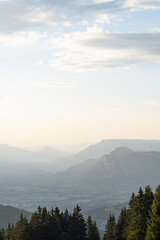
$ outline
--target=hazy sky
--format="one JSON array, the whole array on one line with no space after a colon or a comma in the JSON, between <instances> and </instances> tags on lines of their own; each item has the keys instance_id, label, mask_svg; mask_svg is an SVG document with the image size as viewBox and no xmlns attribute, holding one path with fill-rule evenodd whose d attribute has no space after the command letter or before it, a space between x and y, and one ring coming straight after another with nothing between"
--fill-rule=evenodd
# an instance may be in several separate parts
<instances>
[{"instance_id":1,"label":"hazy sky","mask_svg":"<svg viewBox=\"0 0 160 240\"><path fill-rule=\"evenodd\" d=\"M83 142L91 142L111 138L131 138L160 139L160 0L35 0L0 0L0 143L24 147L29 146L63 144L77 144Z\"/></svg>"}]
</instances>

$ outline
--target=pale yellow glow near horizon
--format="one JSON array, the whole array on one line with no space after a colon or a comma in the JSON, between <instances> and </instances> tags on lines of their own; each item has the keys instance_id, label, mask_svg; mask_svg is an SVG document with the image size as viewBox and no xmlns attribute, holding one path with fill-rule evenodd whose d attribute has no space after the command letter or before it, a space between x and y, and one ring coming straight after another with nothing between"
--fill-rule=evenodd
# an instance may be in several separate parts
<instances>
[{"instance_id":1,"label":"pale yellow glow near horizon","mask_svg":"<svg viewBox=\"0 0 160 240\"><path fill-rule=\"evenodd\" d=\"M58 145L74 145L79 144L85 142L89 142L100 141L103 139L160 139L159 134L157 130L159 126L159 122L150 118L146 120L145 116L138 119L137 117L127 115L123 113L122 115L116 112L109 115L108 114L104 115L97 116L93 115L89 117L88 115L84 116L66 116L64 119L51 117L41 119L40 117L30 116L30 119L19 119L16 117L2 123L1 120L1 127L0 144L7 144L12 146L23 147L47 146Z\"/></svg>"}]
</instances>

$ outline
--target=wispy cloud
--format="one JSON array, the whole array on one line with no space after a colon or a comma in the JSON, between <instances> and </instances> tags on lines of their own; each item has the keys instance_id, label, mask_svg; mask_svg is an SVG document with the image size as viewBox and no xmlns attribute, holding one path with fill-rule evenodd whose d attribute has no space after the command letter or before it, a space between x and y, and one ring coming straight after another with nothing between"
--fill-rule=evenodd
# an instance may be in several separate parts
<instances>
[{"instance_id":1,"label":"wispy cloud","mask_svg":"<svg viewBox=\"0 0 160 240\"><path fill-rule=\"evenodd\" d=\"M65 26L82 22L88 22L92 23L97 21L105 23L110 23L110 18L116 18L122 13L128 11L146 10L151 9L155 10L160 8L160 0L96 0L86 0L82 1L68 0L59 0L61 1L53 0L54 1L46 0L33 1L29 0L27 1L23 0L19 1L17 0L13 1L13 0L10 1L0 0L1 3L6 2L1 6L0 13L1 18L0 27L0 31L3 32L24 31L29 29L30 31L35 27L43 28L45 24L52 27L58 24Z\"/></svg>"},{"instance_id":2,"label":"wispy cloud","mask_svg":"<svg viewBox=\"0 0 160 240\"><path fill-rule=\"evenodd\" d=\"M47 9L47 10L39 8L36 8L29 12L28 12L23 16L21 16L21 19L27 22L32 25L37 25L46 24L52 26L50 27L57 26L58 23L63 25L66 26L70 25L69 21L68 21L64 15L60 15L60 16L53 10L51 10Z\"/></svg>"},{"instance_id":3,"label":"wispy cloud","mask_svg":"<svg viewBox=\"0 0 160 240\"><path fill-rule=\"evenodd\" d=\"M160 7L160 0L124 0L124 7L127 8L131 8L129 9L136 11L134 10L139 10L141 9L146 10L150 9L152 10L159 9Z\"/></svg>"},{"instance_id":4,"label":"wispy cloud","mask_svg":"<svg viewBox=\"0 0 160 240\"><path fill-rule=\"evenodd\" d=\"M160 61L160 35L159 28L149 33L123 33L111 34L106 31L103 27L117 21L123 21L121 14L126 12L160 8L160 0L86 0L82 1L74 0L52 0L54 1L47 0L29 1L21 0L11 0L4 3L0 9L1 22L0 20L0 43L10 47L23 47L32 45L40 41L43 46L43 51L45 48L54 49L53 56L49 64L55 69L78 70L90 70L126 68L134 67L138 64L156 63ZM80 31L74 31L81 23L82 27ZM38 61L35 65L42 65L42 61ZM63 29L68 26L70 30Z\"/></svg>"},{"instance_id":5,"label":"wispy cloud","mask_svg":"<svg viewBox=\"0 0 160 240\"><path fill-rule=\"evenodd\" d=\"M15 32L11 34L0 34L0 43L2 43L7 46L12 47L20 47L32 45L32 44L45 37L45 34L42 34L38 32L34 31L21 31L19 32Z\"/></svg>"},{"instance_id":6,"label":"wispy cloud","mask_svg":"<svg viewBox=\"0 0 160 240\"><path fill-rule=\"evenodd\" d=\"M103 32L102 28L95 27L93 28L88 28L87 31L83 32L67 33L58 38L51 38L48 42L49 45L59 51L54 54L54 58L51 62L51 66L57 69L80 70L91 70L106 69L135 67L138 64L142 64L155 63L159 62L160 58L160 48L159 44L160 40L160 33L127 33L111 34Z\"/></svg>"}]
</instances>

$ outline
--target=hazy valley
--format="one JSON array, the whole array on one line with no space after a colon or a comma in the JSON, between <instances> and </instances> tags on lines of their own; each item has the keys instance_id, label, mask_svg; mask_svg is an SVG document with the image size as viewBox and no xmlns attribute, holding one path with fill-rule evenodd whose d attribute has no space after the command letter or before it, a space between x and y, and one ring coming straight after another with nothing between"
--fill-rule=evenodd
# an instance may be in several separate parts
<instances>
[{"instance_id":1,"label":"hazy valley","mask_svg":"<svg viewBox=\"0 0 160 240\"><path fill-rule=\"evenodd\" d=\"M154 189L160 181L159 171L160 167L160 141L134 140L106 140L91 146L76 155L62 158L62 153L58 156L59 160L54 157L54 151L49 154L42 152L34 152L3 146L0 147L0 163L1 193L0 200L1 204L6 204L32 211L36 209L38 205L50 207L58 206L63 209L73 209L76 203L80 204L84 211L90 210L103 207L117 205L127 201L131 193L137 190L139 186L145 187L147 183ZM60 163L57 168L58 162Z\"/></svg>"}]
</instances>

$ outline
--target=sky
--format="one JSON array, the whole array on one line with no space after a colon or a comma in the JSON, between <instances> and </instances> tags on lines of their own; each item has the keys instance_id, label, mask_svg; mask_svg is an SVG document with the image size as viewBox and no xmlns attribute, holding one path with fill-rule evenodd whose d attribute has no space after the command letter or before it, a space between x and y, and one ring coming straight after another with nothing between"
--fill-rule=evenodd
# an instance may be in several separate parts
<instances>
[{"instance_id":1,"label":"sky","mask_svg":"<svg viewBox=\"0 0 160 240\"><path fill-rule=\"evenodd\" d=\"M0 144L8 144L14 146L25 147L63 145L67 144L73 145L85 142L94 142L104 139L127 138L160 139L160 27L160 0L34 0L0 0Z\"/></svg>"}]
</instances>

